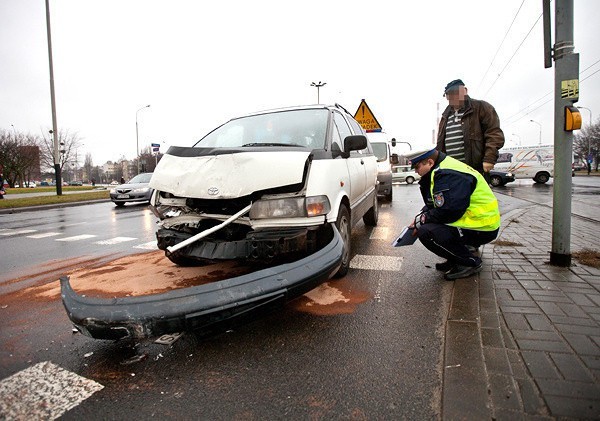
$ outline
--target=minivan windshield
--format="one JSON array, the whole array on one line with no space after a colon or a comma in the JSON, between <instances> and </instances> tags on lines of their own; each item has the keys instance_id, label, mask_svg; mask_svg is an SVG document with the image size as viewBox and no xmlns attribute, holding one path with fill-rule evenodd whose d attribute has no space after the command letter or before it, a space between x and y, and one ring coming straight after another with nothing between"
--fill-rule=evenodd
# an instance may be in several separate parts
<instances>
[{"instance_id":1,"label":"minivan windshield","mask_svg":"<svg viewBox=\"0 0 600 421\"><path fill-rule=\"evenodd\" d=\"M314 149L324 148L327 129L328 109L304 109L302 110L290 110L253 115L232 120L219 127L211 132L193 146L197 147L226 148L238 147L275 146L296 146Z\"/></svg>"},{"instance_id":2,"label":"minivan windshield","mask_svg":"<svg viewBox=\"0 0 600 421\"><path fill-rule=\"evenodd\" d=\"M372 142L371 145L378 162L387 161L388 159L388 147L387 143L379 142Z\"/></svg>"}]
</instances>

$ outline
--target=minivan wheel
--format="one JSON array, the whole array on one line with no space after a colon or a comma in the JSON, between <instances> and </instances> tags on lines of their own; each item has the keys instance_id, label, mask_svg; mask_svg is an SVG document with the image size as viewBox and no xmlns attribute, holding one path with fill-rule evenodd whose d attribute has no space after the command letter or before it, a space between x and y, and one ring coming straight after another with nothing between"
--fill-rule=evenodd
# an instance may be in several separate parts
<instances>
[{"instance_id":1,"label":"minivan wheel","mask_svg":"<svg viewBox=\"0 0 600 421\"><path fill-rule=\"evenodd\" d=\"M541 173L537 173L533 180L537 183L545 183L549 181L550 175L546 172L539 172Z\"/></svg>"},{"instance_id":2,"label":"minivan wheel","mask_svg":"<svg viewBox=\"0 0 600 421\"><path fill-rule=\"evenodd\" d=\"M376 226L378 222L378 204L377 197L375 196L373 205L363 216L363 222L368 226Z\"/></svg>"},{"instance_id":3,"label":"minivan wheel","mask_svg":"<svg viewBox=\"0 0 600 421\"><path fill-rule=\"evenodd\" d=\"M407 185L408 184L413 184L415 180L414 179L414 178L409 176L409 177L406 178Z\"/></svg>"},{"instance_id":4,"label":"minivan wheel","mask_svg":"<svg viewBox=\"0 0 600 421\"><path fill-rule=\"evenodd\" d=\"M343 249L341 266L338 271L334 276L338 278L345 276L349 269L351 245L351 224L349 212L345 205L341 205L336 223L336 226L341 236L343 243Z\"/></svg>"}]
</instances>

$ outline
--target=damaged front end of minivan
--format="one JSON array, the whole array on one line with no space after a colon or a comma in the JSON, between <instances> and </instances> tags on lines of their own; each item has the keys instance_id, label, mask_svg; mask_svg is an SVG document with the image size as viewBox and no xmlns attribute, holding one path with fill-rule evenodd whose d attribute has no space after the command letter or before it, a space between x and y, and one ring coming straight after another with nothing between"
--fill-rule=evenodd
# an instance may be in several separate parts
<instances>
[{"instance_id":1,"label":"damaged front end of minivan","mask_svg":"<svg viewBox=\"0 0 600 421\"><path fill-rule=\"evenodd\" d=\"M307 292L333 276L340 267L344 245L336 226L325 219L331 204L326 196L307 196L305 183L311 166L311 154L305 150L260 152L242 151L218 153L200 148L171 147L161 161L150 184L155 190L151 203L152 210L159 219L157 235L158 246L172 262L184 266L203 265L225 260L239 260L262 268L252 273L207 284L145 296L108 299L87 297L77 294L66 277L61 279L62 298L69 317L79 332L98 339L142 338L185 330L206 329L271 310ZM263 169L280 166L282 176L276 178Z\"/></svg>"}]
</instances>

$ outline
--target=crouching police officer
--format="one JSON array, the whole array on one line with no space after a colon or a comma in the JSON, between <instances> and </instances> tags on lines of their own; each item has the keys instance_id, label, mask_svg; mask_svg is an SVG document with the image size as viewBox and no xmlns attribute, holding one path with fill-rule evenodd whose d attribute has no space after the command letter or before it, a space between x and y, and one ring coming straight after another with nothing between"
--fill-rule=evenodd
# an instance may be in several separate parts
<instances>
[{"instance_id":1,"label":"crouching police officer","mask_svg":"<svg viewBox=\"0 0 600 421\"><path fill-rule=\"evenodd\" d=\"M439 151L433 149L413 153L408 155L411 165L421 177L420 188L425 205L410 226L413 232L427 249L439 256L447 259L446 262L436 264L436 269L444 272L446 279L451 280L468 277L481 271L482 261L477 252L478 247L494 240L497 236L500 225L500 217L497 200L486 181L480 173L469 166Z\"/></svg>"}]
</instances>

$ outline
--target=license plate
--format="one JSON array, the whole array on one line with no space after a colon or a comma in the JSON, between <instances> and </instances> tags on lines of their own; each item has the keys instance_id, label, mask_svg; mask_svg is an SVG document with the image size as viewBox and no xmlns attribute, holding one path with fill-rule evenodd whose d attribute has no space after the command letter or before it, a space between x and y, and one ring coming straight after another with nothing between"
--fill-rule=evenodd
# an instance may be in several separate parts
<instances>
[{"instance_id":1,"label":"license plate","mask_svg":"<svg viewBox=\"0 0 600 421\"><path fill-rule=\"evenodd\" d=\"M117 194L117 199L128 199L129 197L129 195L125 194L119 194L118 196Z\"/></svg>"}]
</instances>

